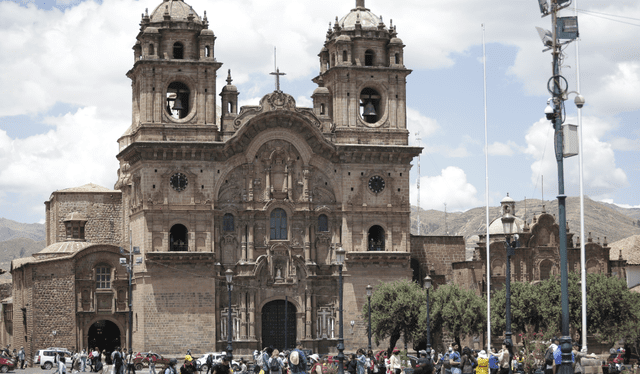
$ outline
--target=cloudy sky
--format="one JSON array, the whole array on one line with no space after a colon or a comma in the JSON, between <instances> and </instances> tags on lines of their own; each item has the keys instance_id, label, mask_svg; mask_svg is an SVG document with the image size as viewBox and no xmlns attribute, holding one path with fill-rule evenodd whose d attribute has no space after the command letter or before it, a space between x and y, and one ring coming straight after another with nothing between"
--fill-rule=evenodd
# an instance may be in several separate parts
<instances>
[{"instance_id":1,"label":"cloudy sky","mask_svg":"<svg viewBox=\"0 0 640 374\"><path fill-rule=\"evenodd\" d=\"M557 173L552 141L553 130L543 114L547 98L546 83L551 74L551 54L545 53L534 26L550 29L550 17L540 18L537 0L491 1L366 0L366 5L388 25L392 21L405 45L405 65L414 71L408 78L408 106L411 143L425 148L421 157L421 207L427 209L462 211L485 204L485 176L482 44L484 23L486 43L490 205L496 205L508 191L514 199L537 198L554 199L557 193ZM11 1L0 1L0 217L28 223L44 221L44 203L52 191L92 182L112 189L116 179L117 139L131 123L131 84L125 74L133 65L133 45L145 7L151 12L161 3L157 0L66 1L62 0ZM640 3L636 0L579 0L581 92L587 101L583 111L583 135L585 194L594 199L640 208L640 125ZM273 90L273 47L277 47L279 68L287 74L282 80L282 89L295 97L299 106L310 106L314 84L310 81L319 71L318 56L331 21L348 13L356 0L188 0L200 17L205 10L216 37L215 56L223 65L217 86L221 88L229 68L239 89L241 104L257 104L259 98ZM578 157L565 159L566 195L578 196ZM576 89L575 44L566 47L563 71L572 91ZM573 95L567 103L567 123L577 123ZM412 204L416 203L417 166L412 171ZM560 14L573 16L573 6Z\"/></svg>"}]
</instances>

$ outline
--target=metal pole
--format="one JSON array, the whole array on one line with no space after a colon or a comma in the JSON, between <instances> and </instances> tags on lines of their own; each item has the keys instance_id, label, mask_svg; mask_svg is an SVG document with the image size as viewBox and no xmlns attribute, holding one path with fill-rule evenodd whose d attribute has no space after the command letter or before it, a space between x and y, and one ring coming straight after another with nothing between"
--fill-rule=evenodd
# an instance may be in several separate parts
<instances>
[{"instance_id":1,"label":"metal pole","mask_svg":"<svg viewBox=\"0 0 640 374\"><path fill-rule=\"evenodd\" d=\"M288 348L288 323L288 296L285 296L285 328L284 330L285 334L284 349L282 350L287 350Z\"/></svg>"},{"instance_id":2,"label":"metal pole","mask_svg":"<svg viewBox=\"0 0 640 374\"><path fill-rule=\"evenodd\" d=\"M230 363L233 357L232 336L233 332L232 317L232 310L231 297L232 283L227 283L228 289L228 334L227 332L228 337L227 342L226 355Z\"/></svg>"},{"instance_id":3,"label":"metal pole","mask_svg":"<svg viewBox=\"0 0 640 374\"><path fill-rule=\"evenodd\" d=\"M134 267L133 260L132 235L130 229L130 245L128 270L128 276L129 308L129 339L128 344L129 352L132 352L132 341L133 323L132 300L132 279L133 265Z\"/></svg>"},{"instance_id":4,"label":"metal pole","mask_svg":"<svg viewBox=\"0 0 640 374\"><path fill-rule=\"evenodd\" d=\"M368 351L372 349L371 338L372 333L371 328L371 296L368 296L368 341Z\"/></svg>"},{"instance_id":5,"label":"metal pole","mask_svg":"<svg viewBox=\"0 0 640 374\"><path fill-rule=\"evenodd\" d=\"M577 113L579 136L579 172L580 194L580 221L581 273L581 284L582 304L581 302L582 321L581 332L582 348L586 353L587 347L587 305L586 282L586 263L585 240L584 208L583 173L583 151L582 122L582 108L578 107ZM576 62L576 90L580 95L580 72L579 49L579 38L575 40ZM574 13L577 17L577 0L574 0Z\"/></svg>"},{"instance_id":6,"label":"metal pole","mask_svg":"<svg viewBox=\"0 0 640 374\"><path fill-rule=\"evenodd\" d=\"M338 374L344 374L344 348L343 325L343 279L342 272L343 264L338 264L339 272L339 321L340 319L339 328L339 338L337 348L339 352L338 355L339 365L338 370Z\"/></svg>"},{"instance_id":7,"label":"metal pole","mask_svg":"<svg viewBox=\"0 0 640 374\"><path fill-rule=\"evenodd\" d=\"M507 261L506 266L506 304L505 317L506 323L505 340L505 344L508 350L509 354L509 368L508 372L511 374L512 372L511 362L512 358L512 348L513 344L512 340L511 321L511 300L510 283L511 277L510 260L512 248L510 244L510 235L507 235L507 240L505 244Z\"/></svg>"},{"instance_id":8,"label":"metal pole","mask_svg":"<svg viewBox=\"0 0 640 374\"><path fill-rule=\"evenodd\" d=\"M429 288L427 288L427 351L427 357L430 361L431 359L431 342L430 323L430 301Z\"/></svg>"},{"instance_id":9,"label":"metal pole","mask_svg":"<svg viewBox=\"0 0 640 374\"><path fill-rule=\"evenodd\" d=\"M564 192L563 145L562 120L562 111L563 101L561 95L561 88L559 84L560 69L559 62L559 56L561 52L561 47L558 42L557 35L557 1L553 0L552 7L553 49L553 90L554 112L555 146L558 174L558 208L559 242L561 274L561 294L562 316L562 336L560 339L560 343L562 355L562 362L557 374L573 374L571 354L572 347L569 326L568 280L567 255L566 214L566 196Z\"/></svg>"}]
</instances>

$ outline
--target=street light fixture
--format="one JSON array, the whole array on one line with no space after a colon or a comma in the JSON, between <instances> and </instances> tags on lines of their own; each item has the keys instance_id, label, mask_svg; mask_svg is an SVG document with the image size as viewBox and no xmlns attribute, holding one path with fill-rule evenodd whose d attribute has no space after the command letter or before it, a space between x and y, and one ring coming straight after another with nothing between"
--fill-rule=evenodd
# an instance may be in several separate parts
<instances>
[{"instance_id":1,"label":"street light fixture","mask_svg":"<svg viewBox=\"0 0 640 374\"><path fill-rule=\"evenodd\" d=\"M372 332L371 327L371 299L373 287L369 284L366 288L366 292L368 299L368 350L369 352L372 348L371 339Z\"/></svg>"},{"instance_id":2,"label":"street light fixture","mask_svg":"<svg viewBox=\"0 0 640 374\"><path fill-rule=\"evenodd\" d=\"M424 279L423 285L426 290L427 294L427 348L426 350L428 359L431 360L431 345L430 322L430 301L429 292L432 287L432 280L428 274Z\"/></svg>"},{"instance_id":3,"label":"street light fixture","mask_svg":"<svg viewBox=\"0 0 640 374\"><path fill-rule=\"evenodd\" d=\"M231 293L233 286L232 282L234 272L230 269L226 269L225 275L227 283L228 293L228 311L227 334L227 342L226 355L230 363L233 357L232 350L233 352L232 341L233 328L232 321L232 314Z\"/></svg>"},{"instance_id":4,"label":"street light fixture","mask_svg":"<svg viewBox=\"0 0 640 374\"><path fill-rule=\"evenodd\" d=\"M339 272L339 318L340 322L339 327L339 338L337 348L339 352L338 355L339 365L338 370L338 374L344 374L344 348L343 325L343 278L342 273L345 256L346 251L340 246L336 251L336 262L338 266Z\"/></svg>"},{"instance_id":5,"label":"street light fixture","mask_svg":"<svg viewBox=\"0 0 640 374\"><path fill-rule=\"evenodd\" d=\"M509 352L509 358L508 362L511 363L513 342L512 342L511 319L511 311L510 288L511 272L510 259L514 252L514 246L516 242L511 243L511 235L513 232L515 217L510 214L508 205L501 219L505 236L505 245L507 262L506 263L506 296L505 315L506 325L505 338L504 342ZM512 372L511 364L509 364L509 374L513 373Z\"/></svg>"}]
</instances>

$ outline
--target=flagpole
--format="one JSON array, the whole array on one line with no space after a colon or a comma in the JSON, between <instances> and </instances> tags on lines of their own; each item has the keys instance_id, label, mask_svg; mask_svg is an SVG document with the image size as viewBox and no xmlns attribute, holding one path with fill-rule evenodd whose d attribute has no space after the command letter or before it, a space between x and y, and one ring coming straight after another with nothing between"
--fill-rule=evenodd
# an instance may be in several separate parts
<instances>
[{"instance_id":1,"label":"flagpole","mask_svg":"<svg viewBox=\"0 0 640 374\"><path fill-rule=\"evenodd\" d=\"M581 336L583 350L587 351L587 305L586 282L586 261L585 242L584 207L583 174L583 156L582 117L582 108L579 106L577 110L579 135L579 179L580 201L580 220L581 274L582 313ZM576 90L580 95L580 74L579 51L579 38L575 39L576 63ZM574 12L577 17L577 0L574 0Z\"/></svg>"},{"instance_id":2,"label":"flagpole","mask_svg":"<svg viewBox=\"0 0 640 374\"><path fill-rule=\"evenodd\" d=\"M485 139L485 194L486 216L486 261L487 297L487 352L490 352L491 346L491 324L490 319L491 315L490 298L491 300L490 287L490 237L489 228L490 224L489 205L489 182L488 159L488 140L487 117L487 94L486 71L486 57L485 34L485 27L482 23L483 49L483 72L484 94L484 117Z\"/></svg>"}]
</instances>

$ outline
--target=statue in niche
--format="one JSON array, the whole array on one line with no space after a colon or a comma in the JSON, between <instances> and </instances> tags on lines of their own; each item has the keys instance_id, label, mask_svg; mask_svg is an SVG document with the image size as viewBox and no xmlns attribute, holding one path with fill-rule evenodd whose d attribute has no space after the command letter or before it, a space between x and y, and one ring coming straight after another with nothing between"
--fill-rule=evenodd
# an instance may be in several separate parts
<instances>
[{"instance_id":1,"label":"statue in niche","mask_svg":"<svg viewBox=\"0 0 640 374\"><path fill-rule=\"evenodd\" d=\"M276 280L282 280L282 274L281 269L280 267L276 267Z\"/></svg>"}]
</instances>

